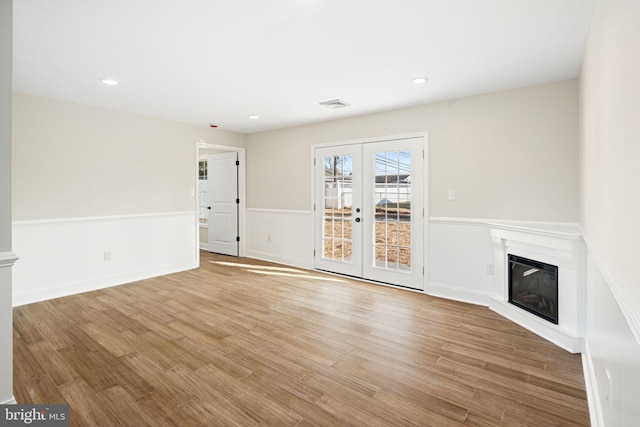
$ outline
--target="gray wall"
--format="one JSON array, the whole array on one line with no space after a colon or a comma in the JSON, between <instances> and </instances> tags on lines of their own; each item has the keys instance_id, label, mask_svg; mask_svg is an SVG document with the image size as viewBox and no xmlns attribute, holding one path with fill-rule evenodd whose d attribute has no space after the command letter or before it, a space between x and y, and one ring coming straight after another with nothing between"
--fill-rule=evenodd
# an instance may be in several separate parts
<instances>
[{"instance_id":1,"label":"gray wall","mask_svg":"<svg viewBox=\"0 0 640 427\"><path fill-rule=\"evenodd\" d=\"M554 83L494 93L333 121L247 135L248 195L248 208L309 210L311 195L310 148L312 144L428 131L428 180L430 216L578 222L578 87L576 79ZM456 189L457 199L454 203L447 200L447 189Z\"/></svg>"}]
</instances>

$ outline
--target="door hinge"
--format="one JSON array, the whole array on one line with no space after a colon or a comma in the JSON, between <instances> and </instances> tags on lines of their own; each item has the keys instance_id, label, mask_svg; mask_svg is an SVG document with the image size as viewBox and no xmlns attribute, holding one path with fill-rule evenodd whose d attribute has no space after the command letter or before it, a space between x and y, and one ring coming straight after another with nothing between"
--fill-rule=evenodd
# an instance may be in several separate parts
<instances>
[{"instance_id":1,"label":"door hinge","mask_svg":"<svg viewBox=\"0 0 640 427\"><path fill-rule=\"evenodd\" d=\"M316 210L316 205L314 202L313 207L314 213Z\"/></svg>"},{"instance_id":2,"label":"door hinge","mask_svg":"<svg viewBox=\"0 0 640 427\"><path fill-rule=\"evenodd\" d=\"M316 256L316 251L314 248L313 255L315 258Z\"/></svg>"},{"instance_id":3,"label":"door hinge","mask_svg":"<svg viewBox=\"0 0 640 427\"><path fill-rule=\"evenodd\" d=\"M237 159L235 163L237 167L238 165L239 167L240 163Z\"/></svg>"},{"instance_id":4,"label":"door hinge","mask_svg":"<svg viewBox=\"0 0 640 427\"><path fill-rule=\"evenodd\" d=\"M240 242L240 238L238 235L236 238L236 242Z\"/></svg>"},{"instance_id":5,"label":"door hinge","mask_svg":"<svg viewBox=\"0 0 640 427\"><path fill-rule=\"evenodd\" d=\"M240 199L238 197L236 200L236 204L239 204L240 203Z\"/></svg>"},{"instance_id":6,"label":"door hinge","mask_svg":"<svg viewBox=\"0 0 640 427\"><path fill-rule=\"evenodd\" d=\"M316 166L316 160L314 157L313 161L313 165Z\"/></svg>"},{"instance_id":7,"label":"door hinge","mask_svg":"<svg viewBox=\"0 0 640 427\"><path fill-rule=\"evenodd\" d=\"M425 272L425 268L423 265L422 270L422 274L424 277Z\"/></svg>"}]
</instances>

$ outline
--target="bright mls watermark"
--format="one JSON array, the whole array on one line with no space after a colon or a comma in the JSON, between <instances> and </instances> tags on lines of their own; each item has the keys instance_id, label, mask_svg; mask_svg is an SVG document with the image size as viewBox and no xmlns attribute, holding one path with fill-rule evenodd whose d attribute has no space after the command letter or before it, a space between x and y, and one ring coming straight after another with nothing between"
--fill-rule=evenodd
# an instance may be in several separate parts
<instances>
[{"instance_id":1,"label":"bright mls watermark","mask_svg":"<svg viewBox=\"0 0 640 427\"><path fill-rule=\"evenodd\" d=\"M0 427L26 426L49 427L69 427L69 405L63 404L54 404L52 405L0 405Z\"/></svg>"}]
</instances>

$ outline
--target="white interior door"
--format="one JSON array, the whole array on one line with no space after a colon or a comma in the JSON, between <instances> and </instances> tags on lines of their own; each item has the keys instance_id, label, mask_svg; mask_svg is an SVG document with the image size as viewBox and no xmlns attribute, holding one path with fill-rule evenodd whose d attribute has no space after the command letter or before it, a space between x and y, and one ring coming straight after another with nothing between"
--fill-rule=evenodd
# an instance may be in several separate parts
<instances>
[{"instance_id":1,"label":"white interior door","mask_svg":"<svg viewBox=\"0 0 640 427\"><path fill-rule=\"evenodd\" d=\"M410 138L397 140L318 148L315 153L315 199L316 245L315 267L319 269L417 289L424 289L424 179L423 138Z\"/></svg>"},{"instance_id":2,"label":"white interior door","mask_svg":"<svg viewBox=\"0 0 640 427\"><path fill-rule=\"evenodd\" d=\"M216 154L207 156L208 178L208 251L235 256L238 256L238 177L237 152L230 152L226 153Z\"/></svg>"}]
</instances>

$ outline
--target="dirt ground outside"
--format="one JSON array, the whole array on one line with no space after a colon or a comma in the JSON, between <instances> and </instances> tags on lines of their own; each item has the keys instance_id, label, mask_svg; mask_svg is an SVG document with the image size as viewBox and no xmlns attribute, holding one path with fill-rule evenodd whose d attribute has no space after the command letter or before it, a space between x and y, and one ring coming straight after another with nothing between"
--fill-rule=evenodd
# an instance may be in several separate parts
<instances>
[{"instance_id":1,"label":"dirt ground outside","mask_svg":"<svg viewBox=\"0 0 640 427\"><path fill-rule=\"evenodd\" d=\"M407 266L411 266L411 226L409 209L383 208L377 208L375 218L375 260L381 262L398 263ZM325 209L324 244L324 257L328 259L350 259L352 255L352 218L351 209Z\"/></svg>"}]
</instances>

